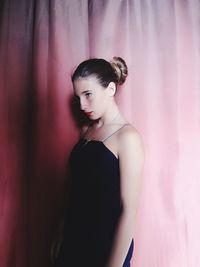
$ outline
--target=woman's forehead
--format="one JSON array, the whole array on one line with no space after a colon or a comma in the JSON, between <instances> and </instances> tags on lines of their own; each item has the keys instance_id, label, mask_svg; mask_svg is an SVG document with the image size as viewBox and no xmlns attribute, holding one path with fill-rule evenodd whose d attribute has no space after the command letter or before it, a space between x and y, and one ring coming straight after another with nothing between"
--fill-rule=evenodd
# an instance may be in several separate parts
<instances>
[{"instance_id":1,"label":"woman's forehead","mask_svg":"<svg viewBox=\"0 0 200 267\"><path fill-rule=\"evenodd\" d=\"M91 77L85 78L79 78L75 80L73 84L74 84L74 90L76 94L80 94L85 91L91 90L95 90L97 87L101 87L96 77L92 76Z\"/></svg>"}]
</instances>

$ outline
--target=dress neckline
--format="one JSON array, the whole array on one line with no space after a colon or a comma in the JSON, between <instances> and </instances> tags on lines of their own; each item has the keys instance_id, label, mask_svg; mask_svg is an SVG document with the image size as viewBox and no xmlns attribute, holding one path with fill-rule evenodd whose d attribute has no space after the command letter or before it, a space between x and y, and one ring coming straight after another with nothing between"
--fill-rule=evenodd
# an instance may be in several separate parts
<instances>
[{"instance_id":1,"label":"dress neckline","mask_svg":"<svg viewBox=\"0 0 200 267\"><path fill-rule=\"evenodd\" d=\"M91 141L104 143L105 141L111 137L116 133L126 126L130 125L128 124L130 123L126 123L124 124L119 128L115 131L103 139L99 140L95 139L88 139L83 136L81 136L81 139L85 140L86 144Z\"/></svg>"},{"instance_id":2,"label":"dress neckline","mask_svg":"<svg viewBox=\"0 0 200 267\"><path fill-rule=\"evenodd\" d=\"M93 142L94 143L98 143L102 145L103 145L104 148L111 153L113 157L117 160L119 160L119 158L106 146L104 142L111 137L120 130L126 126L130 125L128 124L130 123L126 123L124 124L119 128L115 131L105 138L101 140L92 139L88 139L83 136L80 137L80 140L81 138L84 142L83 146L87 146L86 145Z\"/></svg>"},{"instance_id":3,"label":"dress neckline","mask_svg":"<svg viewBox=\"0 0 200 267\"><path fill-rule=\"evenodd\" d=\"M96 144L100 144L112 155L115 160L119 161L119 158L106 146L102 140L98 140L92 139L89 140L83 137L79 138L84 141L84 144L83 145L85 146L89 144L96 143Z\"/></svg>"}]
</instances>

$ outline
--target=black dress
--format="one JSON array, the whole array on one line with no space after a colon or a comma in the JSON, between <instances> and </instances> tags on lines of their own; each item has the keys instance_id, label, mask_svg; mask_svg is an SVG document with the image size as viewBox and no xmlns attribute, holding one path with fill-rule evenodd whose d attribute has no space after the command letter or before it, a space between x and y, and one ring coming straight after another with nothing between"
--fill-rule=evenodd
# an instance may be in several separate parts
<instances>
[{"instance_id":1,"label":"black dress","mask_svg":"<svg viewBox=\"0 0 200 267\"><path fill-rule=\"evenodd\" d=\"M70 202L69 207L66 214L64 239L57 265L55 266L64 267L105 267L109 256L116 227L121 212L120 189L119 160L105 145L104 142L109 136L104 141L88 140L81 138L72 150L70 157L70 165L72 177L72 182ZM129 267L133 251L134 244L132 239L123 267Z\"/></svg>"}]
</instances>

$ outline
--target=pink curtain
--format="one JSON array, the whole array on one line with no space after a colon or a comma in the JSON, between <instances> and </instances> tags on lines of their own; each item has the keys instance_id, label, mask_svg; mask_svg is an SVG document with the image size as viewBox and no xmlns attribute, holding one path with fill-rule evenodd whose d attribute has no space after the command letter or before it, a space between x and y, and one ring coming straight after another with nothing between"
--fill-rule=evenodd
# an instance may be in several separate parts
<instances>
[{"instance_id":1,"label":"pink curtain","mask_svg":"<svg viewBox=\"0 0 200 267\"><path fill-rule=\"evenodd\" d=\"M0 267L39 267L50 266L50 245L56 225L62 215L66 184L66 170L68 155L77 138L78 131L72 115L71 104L72 86L70 80L70 75L77 64L88 57L101 57L109 60L114 56L122 56L129 66L129 76L125 85L118 93L117 99L121 110L142 134L146 153L142 191L138 211L138 216L135 234L135 248L131 266L138 267L200 267L199 243L200 237L200 170L199 166L200 150L200 2L196 0L78 0L51 0L25 1L4 0L0 4L0 136L1 143L0 154L1 165L0 172Z\"/></svg>"}]
</instances>

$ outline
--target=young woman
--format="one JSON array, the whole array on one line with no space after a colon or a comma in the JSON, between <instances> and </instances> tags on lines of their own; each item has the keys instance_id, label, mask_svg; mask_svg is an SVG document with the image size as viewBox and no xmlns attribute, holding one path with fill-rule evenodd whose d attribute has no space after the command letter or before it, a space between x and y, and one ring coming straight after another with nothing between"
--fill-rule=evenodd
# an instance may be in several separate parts
<instances>
[{"instance_id":1,"label":"young woman","mask_svg":"<svg viewBox=\"0 0 200 267\"><path fill-rule=\"evenodd\" d=\"M80 138L71 153L70 158L71 184L70 199L65 220L64 233L64 239L57 264L60 267L129 267L133 252L134 244L133 234L136 217L137 201L139 195L144 157L143 147L141 137L137 130L124 118L119 109L115 100L115 95L119 86L125 82L128 72L126 64L122 58L114 57L112 63L102 59L90 59L83 62L76 69L72 77L75 97L79 100L80 108L89 119L89 124L82 127Z\"/></svg>"}]
</instances>

